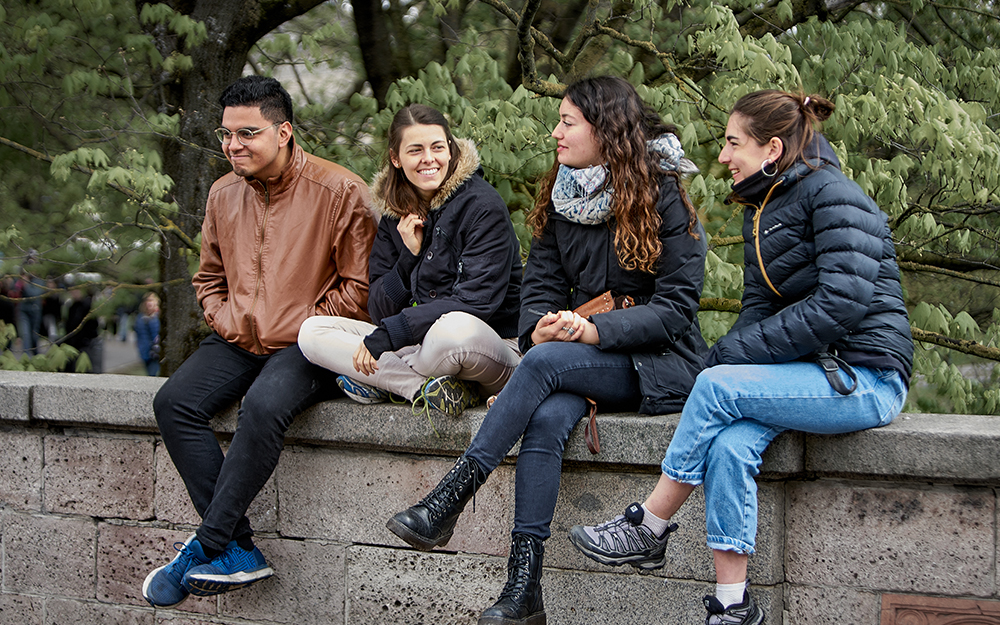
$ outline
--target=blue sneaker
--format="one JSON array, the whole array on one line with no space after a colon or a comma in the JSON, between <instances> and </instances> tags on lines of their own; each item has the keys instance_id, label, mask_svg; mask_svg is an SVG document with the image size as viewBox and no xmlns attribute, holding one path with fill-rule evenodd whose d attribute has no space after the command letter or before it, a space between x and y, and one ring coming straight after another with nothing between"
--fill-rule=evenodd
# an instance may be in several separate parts
<instances>
[{"instance_id":1,"label":"blue sneaker","mask_svg":"<svg viewBox=\"0 0 1000 625\"><path fill-rule=\"evenodd\" d=\"M174 607L182 603L188 598L189 594L183 583L184 576L191 568L208 563L209 559L205 554L194 533L183 543L174 543L174 548L179 552L171 562L150 572L145 579L142 586L142 595L153 607L164 608Z\"/></svg>"},{"instance_id":2,"label":"blue sneaker","mask_svg":"<svg viewBox=\"0 0 1000 625\"><path fill-rule=\"evenodd\" d=\"M390 393L384 390L352 379L346 376L342 375L337 377L337 384L350 399L362 404L371 404L387 402L390 398Z\"/></svg>"},{"instance_id":3,"label":"blue sneaker","mask_svg":"<svg viewBox=\"0 0 1000 625\"><path fill-rule=\"evenodd\" d=\"M264 557L258 548L248 551L240 547L236 542L231 541L224 552L209 562L189 569L183 580L184 587L192 594L198 596L211 596L238 589L272 576L275 572L268 565Z\"/></svg>"}]
</instances>

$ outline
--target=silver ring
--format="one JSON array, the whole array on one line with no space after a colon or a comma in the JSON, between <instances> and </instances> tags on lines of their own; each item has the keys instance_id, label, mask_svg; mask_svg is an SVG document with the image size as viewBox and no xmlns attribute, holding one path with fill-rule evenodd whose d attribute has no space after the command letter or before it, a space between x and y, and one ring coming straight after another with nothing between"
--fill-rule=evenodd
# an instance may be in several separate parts
<instances>
[{"instance_id":1,"label":"silver ring","mask_svg":"<svg viewBox=\"0 0 1000 625\"><path fill-rule=\"evenodd\" d=\"M574 328L569 328L567 331L569 335L570 335L574 334L575 330Z\"/></svg>"},{"instance_id":2,"label":"silver ring","mask_svg":"<svg viewBox=\"0 0 1000 625\"><path fill-rule=\"evenodd\" d=\"M571 332L571 328L563 325L562 330L567 332Z\"/></svg>"}]
</instances>

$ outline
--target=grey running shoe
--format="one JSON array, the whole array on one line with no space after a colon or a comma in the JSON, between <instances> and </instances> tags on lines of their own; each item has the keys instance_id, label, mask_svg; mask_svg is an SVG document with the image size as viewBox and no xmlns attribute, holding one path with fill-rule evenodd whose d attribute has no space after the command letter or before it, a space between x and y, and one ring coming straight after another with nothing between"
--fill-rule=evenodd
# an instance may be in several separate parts
<instances>
[{"instance_id":1,"label":"grey running shoe","mask_svg":"<svg viewBox=\"0 0 1000 625\"><path fill-rule=\"evenodd\" d=\"M614 566L626 564L645 570L659 569L666 564L665 551L669 535L678 529L677 523L670 524L661 536L657 536L648 528L642 525L643 509L638 503L631 503L623 515L603 524L595 526L574 526L569 533L569 539L574 546L585 555L603 564Z\"/></svg>"},{"instance_id":2,"label":"grey running shoe","mask_svg":"<svg viewBox=\"0 0 1000 625\"><path fill-rule=\"evenodd\" d=\"M414 414L420 414L430 407L450 417L459 417L467 409L478 405L481 399L477 384L471 381L463 380L453 376L429 377L414 400L413 408Z\"/></svg>"},{"instance_id":3,"label":"grey running shoe","mask_svg":"<svg viewBox=\"0 0 1000 625\"><path fill-rule=\"evenodd\" d=\"M703 600L708 613L706 620L706 625L759 625L764 622L765 612L757 606L747 590L744 590L743 602L725 608L714 595L706 595Z\"/></svg>"}]
</instances>

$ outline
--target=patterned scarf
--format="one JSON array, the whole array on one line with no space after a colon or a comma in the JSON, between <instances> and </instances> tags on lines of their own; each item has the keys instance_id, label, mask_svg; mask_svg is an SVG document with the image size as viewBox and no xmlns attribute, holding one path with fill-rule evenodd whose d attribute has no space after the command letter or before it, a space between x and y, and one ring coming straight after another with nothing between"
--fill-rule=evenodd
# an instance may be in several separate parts
<instances>
[{"instance_id":1,"label":"patterned scarf","mask_svg":"<svg viewBox=\"0 0 1000 625\"><path fill-rule=\"evenodd\" d=\"M555 211L571 221L586 225L600 224L607 221L611 213L612 189L606 185L608 169L604 164L578 169L560 165L551 195ZM666 133L646 143L649 151L660 157L660 166L665 170L678 171L685 174L699 171L690 160L684 158L683 149L678 138L673 133Z\"/></svg>"}]
</instances>

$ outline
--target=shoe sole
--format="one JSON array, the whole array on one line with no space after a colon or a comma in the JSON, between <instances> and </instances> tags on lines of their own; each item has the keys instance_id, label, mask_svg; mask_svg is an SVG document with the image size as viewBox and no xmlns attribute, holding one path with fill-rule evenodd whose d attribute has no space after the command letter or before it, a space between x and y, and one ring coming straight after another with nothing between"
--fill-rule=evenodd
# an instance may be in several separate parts
<instances>
[{"instance_id":1,"label":"shoe sole","mask_svg":"<svg viewBox=\"0 0 1000 625\"><path fill-rule=\"evenodd\" d=\"M155 575L169 566L169 562L168 564L157 568L150 572L146 577L142 585L142 596L149 604L155 608L161 608L166 609L173 608L182 604L188 599L190 595L187 595L182 599L180 601L170 605L156 605L148 595L148 589L151 582Z\"/></svg>"},{"instance_id":2,"label":"shoe sole","mask_svg":"<svg viewBox=\"0 0 1000 625\"><path fill-rule=\"evenodd\" d=\"M503 617L493 617L495 616L482 617L478 620L477 625L546 625L546 615L545 611L528 616L524 619L517 620Z\"/></svg>"},{"instance_id":3,"label":"shoe sole","mask_svg":"<svg viewBox=\"0 0 1000 625\"><path fill-rule=\"evenodd\" d=\"M453 532L447 534L440 537L436 540L430 540L414 532L408 527L398 521L394 518L390 518L386 523L386 527L394 534L412 547L422 551L430 551L435 547L443 547L448 543L453 534Z\"/></svg>"},{"instance_id":4,"label":"shoe sole","mask_svg":"<svg viewBox=\"0 0 1000 625\"><path fill-rule=\"evenodd\" d=\"M214 576L187 577L186 582L192 595L201 596L212 596L235 590L240 589L273 576L274 572L272 568L266 567L255 571L234 573L230 575Z\"/></svg>"},{"instance_id":5,"label":"shoe sole","mask_svg":"<svg viewBox=\"0 0 1000 625\"><path fill-rule=\"evenodd\" d=\"M570 542L584 555L602 564L613 566L629 565L642 570L656 570L664 567L666 562L665 555L658 560L654 561L645 556L611 556L590 550L589 543L583 541L574 534L570 532L569 537Z\"/></svg>"}]
</instances>

